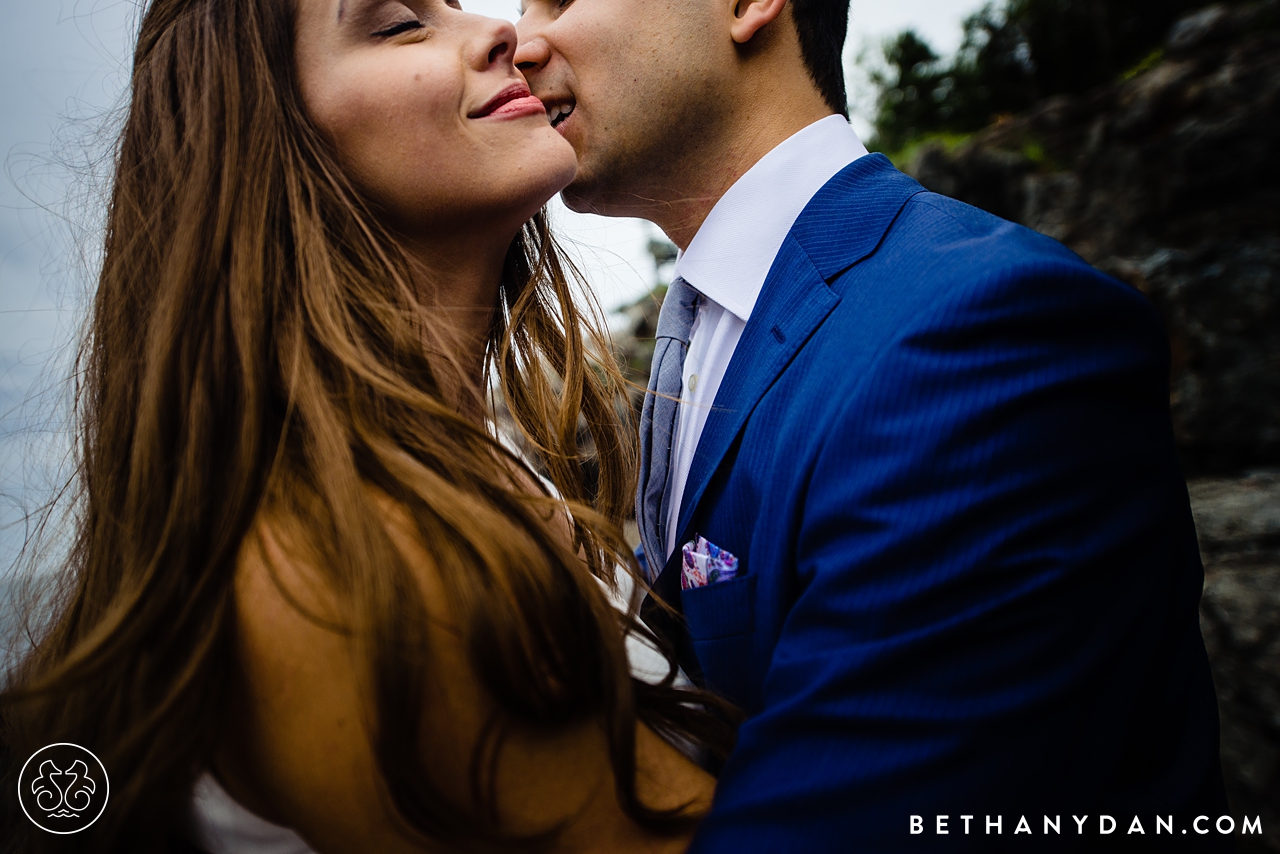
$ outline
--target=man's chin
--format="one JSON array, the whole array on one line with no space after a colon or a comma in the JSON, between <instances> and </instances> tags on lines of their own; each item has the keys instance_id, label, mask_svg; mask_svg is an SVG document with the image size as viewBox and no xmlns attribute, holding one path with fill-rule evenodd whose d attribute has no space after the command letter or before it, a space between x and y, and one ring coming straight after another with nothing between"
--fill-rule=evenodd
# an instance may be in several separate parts
<instances>
[{"instance_id":1,"label":"man's chin","mask_svg":"<svg viewBox=\"0 0 1280 854\"><path fill-rule=\"evenodd\" d=\"M582 186L576 181L561 191L560 195L564 204L568 209L577 213L609 215L598 208L593 195L587 187Z\"/></svg>"},{"instance_id":2,"label":"man's chin","mask_svg":"<svg viewBox=\"0 0 1280 854\"><path fill-rule=\"evenodd\" d=\"M609 217L625 217L644 216L645 211L644 206L636 204L639 198L636 194L620 191L610 182L584 178L581 167L577 176L561 193L561 198L566 207L577 213L592 214Z\"/></svg>"}]
</instances>

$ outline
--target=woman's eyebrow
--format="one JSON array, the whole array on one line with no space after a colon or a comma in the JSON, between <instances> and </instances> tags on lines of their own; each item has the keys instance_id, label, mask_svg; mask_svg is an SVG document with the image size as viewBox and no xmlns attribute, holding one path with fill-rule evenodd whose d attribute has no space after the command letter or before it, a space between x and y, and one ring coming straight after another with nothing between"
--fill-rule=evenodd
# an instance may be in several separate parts
<instances>
[{"instance_id":1,"label":"woman's eyebrow","mask_svg":"<svg viewBox=\"0 0 1280 854\"><path fill-rule=\"evenodd\" d=\"M344 19L347 10L348 0L339 0L337 14L337 20L340 24ZM358 8L363 5L367 6L369 4L363 4L358 1L354 4Z\"/></svg>"},{"instance_id":2,"label":"woman's eyebrow","mask_svg":"<svg viewBox=\"0 0 1280 854\"><path fill-rule=\"evenodd\" d=\"M348 8L348 0L339 0L337 14L337 19L338 23L342 23ZM359 11L362 6L367 6L367 3L362 3L358 1L354 4Z\"/></svg>"},{"instance_id":3,"label":"woman's eyebrow","mask_svg":"<svg viewBox=\"0 0 1280 854\"><path fill-rule=\"evenodd\" d=\"M343 21L350 5L353 18L361 20L372 16L384 6L393 5L389 0L349 0L338 0L337 20L340 25ZM397 5L410 6L414 5L412 0L399 0Z\"/></svg>"}]
</instances>

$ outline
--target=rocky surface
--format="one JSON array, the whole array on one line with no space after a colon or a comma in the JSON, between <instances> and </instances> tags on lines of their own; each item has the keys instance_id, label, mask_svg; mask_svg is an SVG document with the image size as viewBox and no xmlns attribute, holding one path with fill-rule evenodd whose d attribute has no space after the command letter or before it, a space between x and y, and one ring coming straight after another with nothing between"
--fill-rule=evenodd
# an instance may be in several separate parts
<instances>
[{"instance_id":1,"label":"rocky surface","mask_svg":"<svg viewBox=\"0 0 1280 854\"><path fill-rule=\"evenodd\" d=\"M1051 98L1022 116L1008 117L951 150L941 143L923 146L906 168L929 188L969 202L1061 240L1092 263L1143 290L1158 307L1168 327L1173 349L1172 404L1180 445L1190 472L1228 472L1252 465L1280 463L1280 157L1280 0L1243 6L1212 6L1178 23L1148 69L1084 97Z\"/></svg>"},{"instance_id":2,"label":"rocky surface","mask_svg":"<svg viewBox=\"0 0 1280 854\"><path fill-rule=\"evenodd\" d=\"M1232 478L1194 479L1189 485L1207 579L1201 604L1201 626L1213 667L1221 717L1223 765L1233 810L1237 815L1261 815L1263 839L1240 837L1242 852L1280 851L1280 469L1267 469Z\"/></svg>"}]
</instances>

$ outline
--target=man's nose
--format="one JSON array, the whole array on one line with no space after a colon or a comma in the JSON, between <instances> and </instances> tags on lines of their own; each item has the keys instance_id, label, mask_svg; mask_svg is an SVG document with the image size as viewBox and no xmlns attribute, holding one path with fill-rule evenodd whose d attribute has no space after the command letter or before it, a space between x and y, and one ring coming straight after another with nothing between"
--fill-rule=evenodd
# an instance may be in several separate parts
<instances>
[{"instance_id":1,"label":"man's nose","mask_svg":"<svg viewBox=\"0 0 1280 854\"><path fill-rule=\"evenodd\" d=\"M550 58L551 52L548 42L535 25L527 22L527 15L515 24L518 39L514 59L516 67L527 76L544 68Z\"/></svg>"}]
</instances>

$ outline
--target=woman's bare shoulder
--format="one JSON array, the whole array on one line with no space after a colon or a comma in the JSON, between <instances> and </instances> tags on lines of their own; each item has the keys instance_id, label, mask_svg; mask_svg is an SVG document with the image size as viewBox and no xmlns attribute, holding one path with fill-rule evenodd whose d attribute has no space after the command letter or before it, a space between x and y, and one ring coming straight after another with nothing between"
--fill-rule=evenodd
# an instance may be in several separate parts
<instances>
[{"instance_id":1,"label":"woman's bare shoulder","mask_svg":"<svg viewBox=\"0 0 1280 854\"><path fill-rule=\"evenodd\" d=\"M296 829L317 852L370 851L423 851L390 831L392 823L380 796L375 762L365 732L369 713L355 660L350 614L284 521L260 516L241 550L235 576L236 647L238 670L231 716L215 767L225 787L234 797L263 818Z\"/></svg>"},{"instance_id":2,"label":"woman's bare shoulder","mask_svg":"<svg viewBox=\"0 0 1280 854\"><path fill-rule=\"evenodd\" d=\"M235 584L237 657L241 668L234 715L216 769L230 793L264 818L294 828L319 852L434 850L396 831L397 822L383 791L367 733L373 712L363 678L346 601L334 591L304 543L286 522L263 516L242 548ZM679 851L689 840L651 838L626 818L618 807L606 739L599 727L591 723L550 731L514 726L502 752L495 787L505 830L530 834L562 824L567 828L558 850ZM388 534L418 582L429 624L424 732L424 764L443 791L469 792L473 749L495 707L469 662L465 639L451 617L443 584L407 510L383 493L370 493ZM653 807L674 807L690 801L709 806L712 780L642 726L638 733L639 787Z\"/></svg>"}]
</instances>

